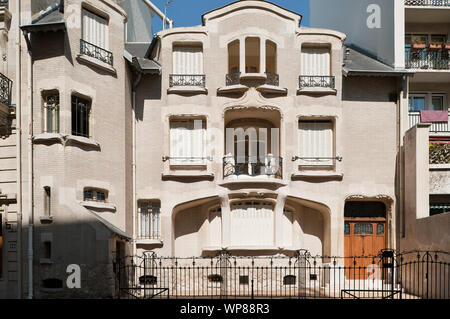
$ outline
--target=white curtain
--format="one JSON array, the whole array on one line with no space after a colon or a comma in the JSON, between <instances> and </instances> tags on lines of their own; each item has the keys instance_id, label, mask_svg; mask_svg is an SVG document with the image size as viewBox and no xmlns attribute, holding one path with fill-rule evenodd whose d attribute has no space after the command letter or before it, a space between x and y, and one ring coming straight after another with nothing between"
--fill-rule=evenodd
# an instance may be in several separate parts
<instances>
[{"instance_id":1,"label":"white curtain","mask_svg":"<svg viewBox=\"0 0 450 319\"><path fill-rule=\"evenodd\" d=\"M332 121L299 121L299 143L298 147L299 151L299 157L308 157L321 158L319 159L299 159L299 165L317 165L321 166L326 165L328 166L333 164L332 156L333 158L333 138Z\"/></svg>"},{"instance_id":2,"label":"white curtain","mask_svg":"<svg viewBox=\"0 0 450 319\"><path fill-rule=\"evenodd\" d=\"M330 53L328 48L302 48L301 59L301 75L320 76L330 76Z\"/></svg>"},{"instance_id":3,"label":"white curtain","mask_svg":"<svg viewBox=\"0 0 450 319\"><path fill-rule=\"evenodd\" d=\"M221 245L221 208L217 208L209 211L209 236L210 240L209 245L212 246L220 247Z\"/></svg>"},{"instance_id":4,"label":"white curtain","mask_svg":"<svg viewBox=\"0 0 450 319\"><path fill-rule=\"evenodd\" d=\"M241 203L233 204L231 208L231 242L233 246L274 246L274 217L272 204L266 203L243 202Z\"/></svg>"},{"instance_id":5,"label":"white curtain","mask_svg":"<svg viewBox=\"0 0 450 319\"><path fill-rule=\"evenodd\" d=\"M203 56L202 47L188 46L184 47L180 46L175 46L173 49L173 74L182 75L192 75L203 74Z\"/></svg>"},{"instance_id":6,"label":"white curtain","mask_svg":"<svg viewBox=\"0 0 450 319\"><path fill-rule=\"evenodd\" d=\"M170 158L171 156L170 165L205 165L205 151L204 144L205 132L204 121L198 120L196 121L201 121L202 125L194 125L194 120L188 120L184 121L171 121L170 128Z\"/></svg>"},{"instance_id":7,"label":"white curtain","mask_svg":"<svg viewBox=\"0 0 450 319\"><path fill-rule=\"evenodd\" d=\"M107 32L107 20L85 9L83 9L82 13L83 27L82 38L86 41L99 47L104 49L108 49Z\"/></svg>"}]
</instances>

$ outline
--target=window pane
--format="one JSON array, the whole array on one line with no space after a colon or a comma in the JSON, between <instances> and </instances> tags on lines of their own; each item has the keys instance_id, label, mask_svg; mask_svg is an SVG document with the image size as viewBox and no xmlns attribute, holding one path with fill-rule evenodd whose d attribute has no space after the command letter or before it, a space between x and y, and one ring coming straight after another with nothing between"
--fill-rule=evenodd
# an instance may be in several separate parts
<instances>
[{"instance_id":1,"label":"window pane","mask_svg":"<svg viewBox=\"0 0 450 319\"><path fill-rule=\"evenodd\" d=\"M345 222L344 227L344 235L350 235L350 224L347 222Z\"/></svg>"},{"instance_id":2,"label":"window pane","mask_svg":"<svg viewBox=\"0 0 450 319\"><path fill-rule=\"evenodd\" d=\"M239 41L237 40L235 41L234 41L228 45L228 72L231 73L236 73L240 72L240 54L239 49L240 51Z\"/></svg>"},{"instance_id":3,"label":"window pane","mask_svg":"<svg viewBox=\"0 0 450 319\"><path fill-rule=\"evenodd\" d=\"M380 223L378 223L377 226L377 235L383 235L384 233L384 224Z\"/></svg>"},{"instance_id":4,"label":"window pane","mask_svg":"<svg viewBox=\"0 0 450 319\"><path fill-rule=\"evenodd\" d=\"M368 223L355 223L354 226L354 234L361 234L359 235L368 234L373 234L373 229L372 224Z\"/></svg>"},{"instance_id":5,"label":"window pane","mask_svg":"<svg viewBox=\"0 0 450 319\"><path fill-rule=\"evenodd\" d=\"M79 136L89 137L89 120L90 106L90 102L84 99L72 95L72 134Z\"/></svg>"},{"instance_id":6,"label":"window pane","mask_svg":"<svg viewBox=\"0 0 450 319\"><path fill-rule=\"evenodd\" d=\"M92 190L85 190L84 193L84 200L92 200L93 198L93 194Z\"/></svg>"},{"instance_id":7,"label":"window pane","mask_svg":"<svg viewBox=\"0 0 450 319\"><path fill-rule=\"evenodd\" d=\"M105 193L103 192L97 192L97 200L100 201L105 201L106 199Z\"/></svg>"},{"instance_id":8,"label":"window pane","mask_svg":"<svg viewBox=\"0 0 450 319\"><path fill-rule=\"evenodd\" d=\"M260 71L260 40L259 38L249 37L251 38L246 38L245 43L245 48L246 56L245 60L246 64L245 71L247 73L259 73Z\"/></svg>"},{"instance_id":9,"label":"window pane","mask_svg":"<svg viewBox=\"0 0 450 319\"><path fill-rule=\"evenodd\" d=\"M412 96L413 102L413 107L412 111L416 111L425 110L425 97Z\"/></svg>"},{"instance_id":10,"label":"window pane","mask_svg":"<svg viewBox=\"0 0 450 319\"><path fill-rule=\"evenodd\" d=\"M433 96L432 99L432 110L444 110L443 107L443 97L441 96Z\"/></svg>"}]
</instances>

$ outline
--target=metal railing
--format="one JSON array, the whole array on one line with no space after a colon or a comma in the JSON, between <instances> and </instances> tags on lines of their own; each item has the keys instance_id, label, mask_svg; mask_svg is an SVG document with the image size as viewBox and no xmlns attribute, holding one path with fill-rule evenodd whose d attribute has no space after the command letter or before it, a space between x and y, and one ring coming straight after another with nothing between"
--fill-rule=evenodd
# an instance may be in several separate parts
<instances>
[{"instance_id":1,"label":"metal railing","mask_svg":"<svg viewBox=\"0 0 450 319\"><path fill-rule=\"evenodd\" d=\"M9 1L0 1L0 7L4 7L9 8Z\"/></svg>"},{"instance_id":2,"label":"metal railing","mask_svg":"<svg viewBox=\"0 0 450 319\"><path fill-rule=\"evenodd\" d=\"M303 76L299 76L299 88L312 87L317 87L330 88L334 89L335 87L335 77L333 76L321 76L301 75Z\"/></svg>"},{"instance_id":3,"label":"metal railing","mask_svg":"<svg viewBox=\"0 0 450 319\"><path fill-rule=\"evenodd\" d=\"M420 50L414 49L408 46L405 49L405 62L406 68L411 69L442 69L446 70L450 69L450 50L443 49L435 50L426 49Z\"/></svg>"},{"instance_id":4,"label":"metal railing","mask_svg":"<svg viewBox=\"0 0 450 319\"><path fill-rule=\"evenodd\" d=\"M113 53L102 48L88 42L82 39L80 39L80 53L85 55L99 60L103 62L112 66L113 64Z\"/></svg>"},{"instance_id":5,"label":"metal railing","mask_svg":"<svg viewBox=\"0 0 450 319\"><path fill-rule=\"evenodd\" d=\"M169 87L180 86L192 86L205 87L206 78L205 75L195 74L170 74L169 77Z\"/></svg>"},{"instance_id":6,"label":"metal railing","mask_svg":"<svg viewBox=\"0 0 450 319\"><path fill-rule=\"evenodd\" d=\"M279 74L267 72L265 73L267 78L265 82L266 84L274 86L279 86Z\"/></svg>"},{"instance_id":7,"label":"metal railing","mask_svg":"<svg viewBox=\"0 0 450 319\"><path fill-rule=\"evenodd\" d=\"M236 85L240 84L240 77L241 73L239 72L234 72L236 73L232 73L226 74L226 86Z\"/></svg>"},{"instance_id":8,"label":"metal railing","mask_svg":"<svg viewBox=\"0 0 450 319\"><path fill-rule=\"evenodd\" d=\"M8 106L12 105L11 104L11 95L13 82L6 76L1 73L0 74L0 103L2 103Z\"/></svg>"},{"instance_id":9,"label":"metal railing","mask_svg":"<svg viewBox=\"0 0 450 319\"><path fill-rule=\"evenodd\" d=\"M331 256L312 256L307 250L299 250L286 256L258 257L233 256L225 250L214 257L193 257L189 258L159 257L153 252L146 252L141 256L131 256L120 259L116 265L115 278L119 293L118 297L134 299L167 298L287 298L314 299L450 299L450 254L446 252L416 251L397 254L394 250L383 250L376 256L335 257Z\"/></svg>"},{"instance_id":10,"label":"metal railing","mask_svg":"<svg viewBox=\"0 0 450 319\"><path fill-rule=\"evenodd\" d=\"M450 132L450 117L448 122L441 122L431 123L430 130L430 132L437 132L435 133L442 132ZM421 123L420 116L420 112L418 111L409 111L408 117L409 127L410 128L419 123ZM449 111L449 116L450 116L450 112Z\"/></svg>"},{"instance_id":11,"label":"metal railing","mask_svg":"<svg viewBox=\"0 0 450 319\"><path fill-rule=\"evenodd\" d=\"M406 6L450 6L450 0L405 0L405 2L404 2Z\"/></svg>"},{"instance_id":12,"label":"metal railing","mask_svg":"<svg viewBox=\"0 0 450 319\"><path fill-rule=\"evenodd\" d=\"M225 178L233 175L237 176L241 175L256 176L273 176L277 178L282 178L282 163L283 159L280 157L269 155L262 157L254 156L227 156L223 157L223 177Z\"/></svg>"}]
</instances>

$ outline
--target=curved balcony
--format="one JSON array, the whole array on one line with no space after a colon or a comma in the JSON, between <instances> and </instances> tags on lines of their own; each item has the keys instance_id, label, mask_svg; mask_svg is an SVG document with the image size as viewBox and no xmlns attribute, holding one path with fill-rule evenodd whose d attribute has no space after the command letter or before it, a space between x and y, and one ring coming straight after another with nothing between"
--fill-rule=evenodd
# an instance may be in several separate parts
<instances>
[{"instance_id":1,"label":"curved balcony","mask_svg":"<svg viewBox=\"0 0 450 319\"><path fill-rule=\"evenodd\" d=\"M263 158L255 156L227 156L223 157L223 177L226 178L232 176L237 176L244 175L253 177L260 176L265 176L277 178L282 180L282 158L270 154L263 157Z\"/></svg>"},{"instance_id":2,"label":"curved balcony","mask_svg":"<svg viewBox=\"0 0 450 319\"><path fill-rule=\"evenodd\" d=\"M88 42L82 39L80 39L80 54L82 54L87 56L98 60L108 65L113 66L113 53L102 48Z\"/></svg>"},{"instance_id":3,"label":"curved balcony","mask_svg":"<svg viewBox=\"0 0 450 319\"><path fill-rule=\"evenodd\" d=\"M169 74L169 86L168 93L177 93L181 94L185 93L192 94L207 94L206 83L206 76L203 74Z\"/></svg>"}]
</instances>

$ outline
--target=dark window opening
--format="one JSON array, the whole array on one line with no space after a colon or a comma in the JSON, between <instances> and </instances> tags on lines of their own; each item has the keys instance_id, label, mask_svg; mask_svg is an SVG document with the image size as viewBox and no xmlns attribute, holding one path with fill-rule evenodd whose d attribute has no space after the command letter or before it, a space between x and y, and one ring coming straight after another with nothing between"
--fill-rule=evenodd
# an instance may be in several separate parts
<instances>
[{"instance_id":1,"label":"dark window opening","mask_svg":"<svg viewBox=\"0 0 450 319\"><path fill-rule=\"evenodd\" d=\"M283 280L283 284L286 285L295 285L296 281L296 276L292 275L287 275L285 276L284 276Z\"/></svg>"},{"instance_id":2,"label":"dark window opening","mask_svg":"<svg viewBox=\"0 0 450 319\"><path fill-rule=\"evenodd\" d=\"M55 289L62 288L63 286L62 280L54 278L51 278L43 280L43 287L46 288Z\"/></svg>"},{"instance_id":3,"label":"dark window opening","mask_svg":"<svg viewBox=\"0 0 450 319\"><path fill-rule=\"evenodd\" d=\"M152 275L144 275L139 277L139 283L142 285L156 285L157 283L157 277Z\"/></svg>"},{"instance_id":4,"label":"dark window opening","mask_svg":"<svg viewBox=\"0 0 450 319\"><path fill-rule=\"evenodd\" d=\"M386 217L386 208L385 204L381 202L365 201L350 201L345 203L344 213L344 217L382 217Z\"/></svg>"},{"instance_id":5,"label":"dark window opening","mask_svg":"<svg viewBox=\"0 0 450 319\"><path fill-rule=\"evenodd\" d=\"M208 281L214 283L222 283L223 281L223 277L221 275L217 274L212 274L208 276Z\"/></svg>"},{"instance_id":6,"label":"dark window opening","mask_svg":"<svg viewBox=\"0 0 450 319\"><path fill-rule=\"evenodd\" d=\"M434 194L429 196L429 212L430 216L441 214L445 213L450 212L450 195L445 194L441 195L436 195Z\"/></svg>"},{"instance_id":7,"label":"dark window opening","mask_svg":"<svg viewBox=\"0 0 450 319\"><path fill-rule=\"evenodd\" d=\"M249 276L247 275L242 275L244 276L239 276L239 284L242 285L248 285L249 283Z\"/></svg>"},{"instance_id":8,"label":"dark window opening","mask_svg":"<svg viewBox=\"0 0 450 319\"><path fill-rule=\"evenodd\" d=\"M51 216L51 189L49 186L45 186L44 189L44 194L45 198L44 203L44 214L47 216Z\"/></svg>"},{"instance_id":9,"label":"dark window opening","mask_svg":"<svg viewBox=\"0 0 450 319\"><path fill-rule=\"evenodd\" d=\"M44 258L49 259L51 259L51 251L52 253L51 243L50 241L46 241L45 243L44 241Z\"/></svg>"},{"instance_id":10,"label":"dark window opening","mask_svg":"<svg viewBox=\"0 0 450 319\"><path fill-rule=\"evenodd\" d=\"M72 96L72 135L80 136L85 137L90 137L89 125L90 105L89 101L76 96Z\"/></svg>"},{"instance_id":11,"label":"dark window opening","mask_svg":"<svg viewBox=\"0 0 450 319\"><path fill-rule=\"evenodd\" d=\"M345 222L344 227L344 235L350 235L350 224L347 222Z\"/></svg>"}]
</instances>

